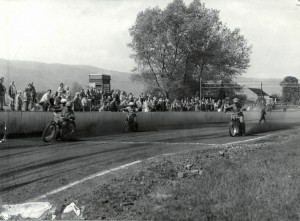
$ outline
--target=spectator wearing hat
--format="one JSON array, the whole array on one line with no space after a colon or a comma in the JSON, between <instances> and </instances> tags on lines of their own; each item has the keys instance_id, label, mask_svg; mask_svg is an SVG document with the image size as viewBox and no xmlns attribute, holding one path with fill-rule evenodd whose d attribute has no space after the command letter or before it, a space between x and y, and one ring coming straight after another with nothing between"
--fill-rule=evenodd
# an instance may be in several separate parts
<instances>
[{"instance_id":1,"label":"spectator wearing hat","mask_svg":"<svg viewBox=\"0 0 300 221\"><path fill-rule=\"evenodd\" d=\"M2 76L0 79L0 111L3 111L4 109L5 96L6 90L5 86L3 85L4 79Z\"/></svg>"}]
</instances>

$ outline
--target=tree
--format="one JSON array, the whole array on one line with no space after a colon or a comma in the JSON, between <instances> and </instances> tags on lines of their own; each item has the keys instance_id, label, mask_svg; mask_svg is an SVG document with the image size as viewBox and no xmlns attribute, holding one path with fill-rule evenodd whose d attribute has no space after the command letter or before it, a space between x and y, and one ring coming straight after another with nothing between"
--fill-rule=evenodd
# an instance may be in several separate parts
<instances>
[{"instance_id":1,"label":"tree","mask_svg":"<svg viewBox=\"0 0 300 221\"><path fill-rule=\"evenodd\" d=\"M168 94L175 94L185 92L195 94L199 89L201 79L203 83L210 80L221 80L239 75L247 69L249 61L249 56L251 49L244 38L240 33L239 28L232 31L221 23L218 10L208 9L199 0L195 0L187 7L182 0L173 0L164 11L157 7L140 12L137 16L136 21L132 28L129 30L132 37L132 41L128 46L135 52L130 56L136 61L136 66L133 71L132 79L142 82L149 88L158 88Z\"/></svg>"},{"instance_id":2,"label":"tree","mask_svg":"<svg viewBox=\"0 0 300 221\"><path fill-rule=\"evenodd\" d=\"M77 82L73 82L71 87L70 90L73 95L77 92L78 92L82 91L80 90L83 89L82 85L81 85Z\"/></svg>"},{"instance_id":3,"label":"tree","mask_svg":"<svg viewBox=\"0 0 300 221\"><path fill-rule=\"evenodd\" d=\"M280 84L280 85L282 88L282 100L283 102L297 104L295 103L299 102L300 96L300 86L296 77L290 76L288 76L283 79L283 80Z\"/></svg>"}]
</instances>

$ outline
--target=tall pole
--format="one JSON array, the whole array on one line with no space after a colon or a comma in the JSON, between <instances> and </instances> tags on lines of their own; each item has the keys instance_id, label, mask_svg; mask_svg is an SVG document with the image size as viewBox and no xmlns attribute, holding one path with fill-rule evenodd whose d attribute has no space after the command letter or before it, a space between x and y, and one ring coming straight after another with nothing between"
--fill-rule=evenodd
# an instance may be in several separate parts
<instances>
[{"instance_id":1,"label":"tall pole","mask_svg":"<svg viewBox=\"0 0 300 221\"><path fill-rule=\"evenodd\" d=\"M201 101L202 93L202 86L201 82L202 80L200 76L199 82L200 86L199 84L199 98Z\"/></svg>"}]
</instances>

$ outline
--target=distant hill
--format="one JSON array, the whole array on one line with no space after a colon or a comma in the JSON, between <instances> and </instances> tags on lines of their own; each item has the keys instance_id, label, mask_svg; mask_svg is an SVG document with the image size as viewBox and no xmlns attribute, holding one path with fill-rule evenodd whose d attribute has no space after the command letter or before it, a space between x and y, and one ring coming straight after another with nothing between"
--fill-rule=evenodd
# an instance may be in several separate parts
<instances>
[{"instance_id":1,"label":"distant hill","mask_svg":"<svg viewBox=\"0 0 300 221\"><path fill-rule=\"evenodd\" d=\"M130 80L130 73L107 70L93 66L81 65L51 64L39 62L10 60L0 59L0 76L5 76L5 84L7 87L10 81L14 80L18 90L24 90L25 86L27 86L29 82L33 82L38 91L44 91L48 89L56 90L61 82L71 87L73 82L78 82L84 87L88 85L88 80L89 74L106 74L111 75L111 83L112 89L117 89L124 90L127 92L133 92L137 94L142 93L143 88L140 84L134 83ZM270 94L274 93L281 94L281 88L279 84L283 79L265 79L255 78L237 77L236 82L247 87L260 88L260 83L263 82L263 89L266 93Z\"/></svg>"},{"instance_id":2,"label":"distant hill","mask_svg":"<svg viewBox=\"0 0 300 221\"><path fill-rule=\"evenodd\" d=\"M18 90L23 90L32 81L38 92L39 91L44 91L48 89L56 90L61 82L71 87L73 82L77 82L84 87L88 86L89 82L88 83L89 74L106 74L111 75L111 85L112 89L117 89L124 90L128 92L140 93L143 89L141 85L134 83L130 80L130 73L113 71L107 70L92 66L82 65L49 64L47 63L27 61L21 61L13 60L9 61L4 59L0 59L0 76L3 76L5 79L5 84L7 87L10 81L15 81L15 84Z\"/></svg>"}]
</instances>

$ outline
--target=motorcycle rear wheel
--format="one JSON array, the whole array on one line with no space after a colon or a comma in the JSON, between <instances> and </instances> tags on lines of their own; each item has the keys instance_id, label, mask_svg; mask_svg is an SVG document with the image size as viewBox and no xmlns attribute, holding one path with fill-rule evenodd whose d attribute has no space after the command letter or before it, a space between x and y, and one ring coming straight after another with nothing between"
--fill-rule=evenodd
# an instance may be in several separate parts
<instances>
[{"instance_id":1,"label":"motorcycle rear wheel","mask_svg":"<svg viewBox=\"0 0 300 221\"><path fill-rule=\"evenodd\" d=\"M74 122L70 122L68 126L61 129L60 133L61 139L62 141L66 141L67 140L72 139L72 135L74 134L76 127L75 123Z\"/></svg>"},{"instance_id":2,"label":"motorcycle rear wheel","mask_svg":"<svg viewBox=\"0 0 300 221\"><path fill-rule=\"evenodd\" d=\"M43 140L45 142L49 142L55 138L57 134L57 133L56 129L57 131L56 123L54 122L50 122L46 127L43 132L43 136L42 134Z\"/></svg>"}]
</instances>

